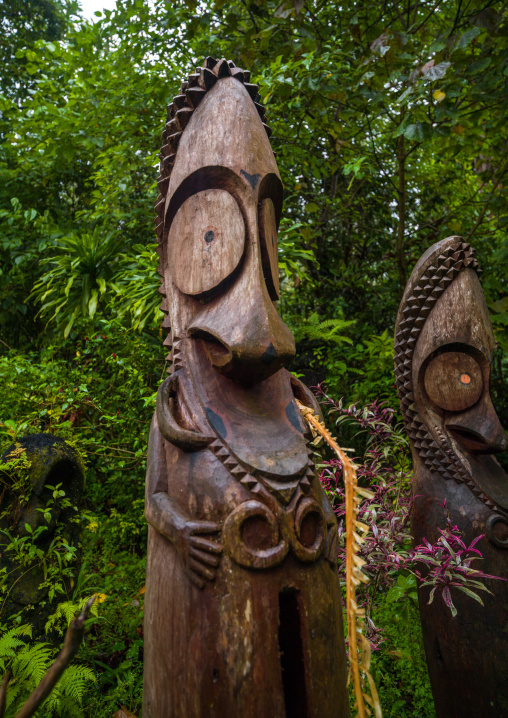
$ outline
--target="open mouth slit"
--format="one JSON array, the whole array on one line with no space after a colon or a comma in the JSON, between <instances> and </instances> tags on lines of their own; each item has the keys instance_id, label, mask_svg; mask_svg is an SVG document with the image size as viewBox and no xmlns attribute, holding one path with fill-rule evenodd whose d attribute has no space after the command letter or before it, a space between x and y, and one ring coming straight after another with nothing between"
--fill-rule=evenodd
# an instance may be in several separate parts
<instances>
[{"instance_id":1,"label":"open mouth slit","mask_svg":"<svg viewBox=\"0 0 508 718\"><path fill-rule=\"evenodd\" d=\"M488 453L490 450L489 444L484 440L482 436L470 430L461 427L451 426L447 427L459 443L467 449L478 452Z\"/></svg>"}]
</instances>

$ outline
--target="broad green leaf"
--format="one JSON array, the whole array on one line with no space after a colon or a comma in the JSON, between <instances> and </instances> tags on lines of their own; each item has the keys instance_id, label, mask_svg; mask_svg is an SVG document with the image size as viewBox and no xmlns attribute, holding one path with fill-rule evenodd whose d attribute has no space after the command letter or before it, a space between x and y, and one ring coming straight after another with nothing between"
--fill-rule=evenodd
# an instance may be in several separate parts
<instances>
[{"instance_id":1,"label":"broad green leaf","mask_svg":"<svg viewBox=\"0 0 508 718\"><path fill-rule=\"evenodd\" d=\"M64 330L64 337L67 338L70 333L71 330L75 320L78 309L76 308L72 314L69 321Z\"/></svg>"},{"instance_id":2,"label":"broad green leaf","mask_svg":"<svg viewBox=\"0 0 508 718\"><path fill-rule=\"evenodd\" d=\"M496 312L503 313L508 311L508 296L506 296L499 300L498 300L490 305Z\"/></svg>"},{"instance_id":3,"label":"broad green leaf","mask_svg":"<svg viewBox=\"0 0 508 718\"><path fill-rule=\"evenodd\" d=\"M484 605L482 600L481 597L476 594L476 593L464 586L457 586L458 589L478 602L483 606Z\"/></svg>"},{"instance_id":4,"label":"broad green leaf","mask_svg":"<svg viewBox=\"0 0 508 718\"><path fill-rule=\"evenodd\" d=\"M305 208L305 211L309 213L314 213L318 211L319 210L319 206L316 203L312 202L310 203L308 203Z\"/></svg>"},{"instance_id":5,"label":"broad green leaf","mask_svg":"<svg viewBox=\"0 0 508 718\"><path fill-rule=\"evenodd\" d=\"M92 290L90 299L88 305L88 310L90 318L93 318L95 314L97 308L98 298L98 292L95 288L94 290Z\"/></svg>"},{"instance_id":6,"label":"broad green leaf","mask_svg":"<svg viewBox=\"0 0 508 718\"><path fill-rule=\"evenodd\" d=\"M475 27L468 30L460 36L456 44L454 49L464 49L468 46L470 42L481 34L481 30L479 27Z\"/></svg>"},{"instance_id":7,"label":"broad green leaf","mask_svg":"<svg viewBox=\"0 0 508 718\"><path fill-rule=\"evenodd\" d=\"M417 124L412 124L408 125L404 132L405 137L410 140L414 140L419 142L423 142L424 138L423 126L419 123L415 123Z\"/></svg>"}]
</instances>

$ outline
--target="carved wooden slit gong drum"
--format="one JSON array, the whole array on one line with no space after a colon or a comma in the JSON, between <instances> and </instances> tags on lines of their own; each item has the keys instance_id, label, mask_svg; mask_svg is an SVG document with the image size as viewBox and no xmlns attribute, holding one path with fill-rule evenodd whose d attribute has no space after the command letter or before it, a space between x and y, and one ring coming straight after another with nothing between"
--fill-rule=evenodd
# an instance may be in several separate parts
<instances>
[{"instance_id":1,"label":"carved wooden slit gong drum","mask_svg":"<svg viewBox=\"0 0 508 718\"><path fill-rule=\"evenodd\" d=\"M438 528L445 528L448 511L453 524L459 527L468 546L480 534L487 534L477 545L485 560L478 567L486 573L508 578L508 476L492 454L506 449L507 441L492 404L489 392L490 368L495 343L488 311L478 277L478 265L470 246L459 237L450 237L432 246L417 263L406 288L398 314L395 335L395 369L402 412L411 443L415 470L412 533L416 545L425 538L434 543L439 537ZM493 596L481 592L485 607L455 589L451 595L459 613L454 619L450 611L437 596L429 607L429 587L419 590L420 612L429 673L438 718L490 718L508 715L508 586L506 582L485 580Z\"/></svg>"},{"instance_id":2,"label":"carved wooden slit gong drum","mask_svg":"<svg viewBox=\"0 0 508 718\"><path fill-rule=\"evenodd\" d=\"M159 242L162 307L172 370L160 388L150 434L146 487L146 516L149 526L145 618L144 718L236 717L260 718L338 718L349 716L341 603L337 567L337 529L334 515L316 476L308 431L293 398L319 411L311 392L283 368L295 353L294 339L274 307L279 295L276 235L282 208L282 187L256 85L249 84L249 73L228 62L209 59L191 76L170 106L163 141L156 226Z\"/></svg>"}]
</instances>

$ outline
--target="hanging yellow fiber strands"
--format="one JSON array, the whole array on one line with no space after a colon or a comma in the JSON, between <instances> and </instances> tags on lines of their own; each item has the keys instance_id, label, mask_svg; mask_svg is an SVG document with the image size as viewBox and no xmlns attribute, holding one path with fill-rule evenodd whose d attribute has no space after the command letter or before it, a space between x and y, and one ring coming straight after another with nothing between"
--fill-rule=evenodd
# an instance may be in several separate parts
<instances>
[{"instance_id":1,"label":"hanging yellow fiber strands","mask_svg":"<svg viewBox=\"0 0 508 718\"><path fill-rule=\"evenodd\" d=\"M357 485L356 467L312 410L296 400L299 409L312 430L322 436L337 455L343 467L345 492L346 546L346 597L349 643L350 673L353 677L358 718L366 718L372 715L372 709L376 718L382 718L382 712L376 687L373 679L369 672L371 656L370 645L363 632L363 619L365 615L365 609L359 609L356 602L356 588L361 582L366 583L370 580L361 570L365 562L358 554L359 546L366 540L362 537L368 532L369 527L357 519L359 506L363 498L373 499L374 493ZM368 693L365 678L368 683L370 694Z\"/></svg>"}]
</instances>

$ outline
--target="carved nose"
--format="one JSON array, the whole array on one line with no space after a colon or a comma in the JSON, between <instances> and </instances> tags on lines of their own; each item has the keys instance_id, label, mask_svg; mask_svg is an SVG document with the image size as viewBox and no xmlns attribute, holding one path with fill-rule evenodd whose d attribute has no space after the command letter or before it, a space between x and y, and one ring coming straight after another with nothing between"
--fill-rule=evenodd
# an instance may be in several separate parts
<instances>
[{"instance_id":1,"label":"carved nose","mask_svg":"<svg viewBox=\"0 0 508 718\"><path fill-rule=\"evenodd\" d=\"M241 280L220 300L205 307L189 326L189 335L197 340L201 340L210 362L219 371L229 378L245 385L252 385L271 376L288 363L295 353L295 344L293 336L278 314L262 282L247 281L248 276Z\"/></svg>"},{"instance_id":2,"label":"carved nose","mask_svg":"<svg viewBox=\"0 0 508 718\"><path fill-rule=\"evenodd\" d=\"M470 410L446 422L447 428L452 431L458 441L467 449L481 453L498 453L506 450L508 443L507 436L499 420L489 395L487 393L482 400Z\"/></svg>"}]
</instances>

